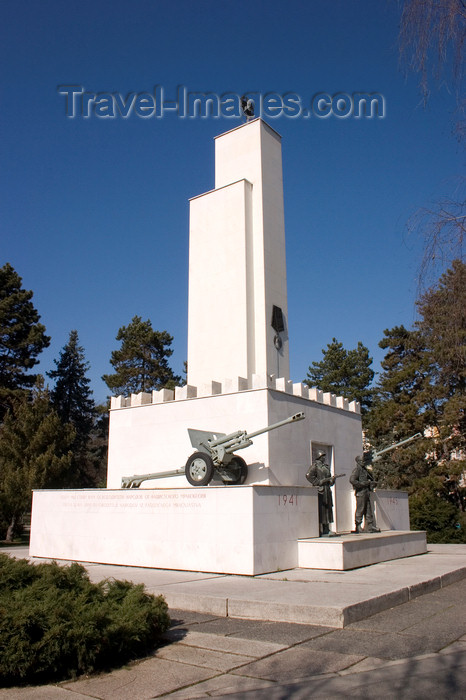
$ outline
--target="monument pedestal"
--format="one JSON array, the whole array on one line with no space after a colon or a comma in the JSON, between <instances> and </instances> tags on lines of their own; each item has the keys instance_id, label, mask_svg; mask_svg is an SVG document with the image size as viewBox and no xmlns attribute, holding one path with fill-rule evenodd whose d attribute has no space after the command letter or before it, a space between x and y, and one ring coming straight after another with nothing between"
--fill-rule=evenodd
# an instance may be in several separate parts
<instances>
[{"instance_id":1,"label":"monument pedestal","mask_svg":"<svg viewBox=\"0 0 466 700\"><path fill-rule=\"evenodd\" d=\"M309 488L258 486L211 486L195 488L110 490L48 490L34 491L31 529L30 556L143 567L231 574L255 575L283 569L295 568L298 564L298 538L317 537L319 531L316 490Z\"/></svg>"},{"instance_id":2,"label":"monument pedestal","mask_svg":"<svg viewBox=\"0 0 466 700\"><path fill-rule=\"evenodd\" d=\"M256 575L299 567L304 568L346 570L388 560L426 552L425 533L390 531L379 534L348 535L332 538L319 538L317 490L309 487L275 486L211 486L194 488L134 489L46 490L34 491L31 528L30 555L36 557L165 569L248 575Z\"/></svg>"},{"instance_id":3,"label":"monument pedestal","mask_svg":"<svg viewBox=\"0 0 466 700\"><path fill-rule=\"evenodd\" d=\"M421 531L387 531L387 532L352 535L348 534L327 538L303 539L298 542L298 559L300 568L309 568L329 570L347 570L370 565L385 561L427 553L426 533Z\"/></svg>"}]
</instances>

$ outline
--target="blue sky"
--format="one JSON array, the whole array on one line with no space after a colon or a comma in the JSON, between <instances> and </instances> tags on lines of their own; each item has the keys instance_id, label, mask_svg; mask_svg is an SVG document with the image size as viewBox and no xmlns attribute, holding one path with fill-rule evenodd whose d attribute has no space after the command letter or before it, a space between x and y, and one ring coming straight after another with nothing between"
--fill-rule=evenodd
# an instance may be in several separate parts
<instances>
[{"instance_id":1,"label":"blue sky","mask_svg":"<svg viewBox=\"0 0 466 700\"><path fill-rule=\"evenodd\" d=\"M334 336L349 350L361 341L369 347L377 371L384 352L377 347L385 328L414 322L418 271L422 247L420 238L408 233L406 224L416 210L451 192L462 165L460 150L451 132L455 100L445 85L435 86L426 109L422 104L415 75L405 76L398 65L399 3L394 0L267 0L172 0L101 1L97 0L2 0L0 7L0 104L1 152L0 207L1 265L9 261L23 279L23 287L34 290L34 302L53 342L41 356L40 372L51 369L72 328L77 330L91 368L89 372L96 400L103 401L109 392L100 377L111 370L109 361L118 329L136 314L174 335L172 366L180 374L187 353L188 199L214 187L214 136L240 124L240 119L181 119L174 113L158 118L67 118L59 85L81 85L89 92L152 93L159 84L174 98L178 84L193 92L236 93L296 93L306 101L318 93L379 92L386 100L385 119L294 118L267 119L282 136L287 258L291 375L298 382Z\"/></svg>"}]
</instances>

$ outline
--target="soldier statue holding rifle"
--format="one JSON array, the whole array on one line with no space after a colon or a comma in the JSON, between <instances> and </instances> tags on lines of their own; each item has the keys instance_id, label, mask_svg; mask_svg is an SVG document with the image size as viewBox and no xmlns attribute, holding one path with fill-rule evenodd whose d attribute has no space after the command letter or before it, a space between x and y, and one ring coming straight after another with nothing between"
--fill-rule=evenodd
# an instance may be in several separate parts
<instances>
[{"instance_id":1,"label":"soldier statue holding rifle","mask_svg":"<svg viewBox=\"0 0 466 700\"><path fill-rule=\"evenodd\" d=\"M330 524L333 523L333 500L331 488L335 482L339 475L332 476L329 465L327 463L325 451L319 451L315 461L306 474L306 478L313 486L317 487L318 491L319 523L321 536L331 536L335 533L330 533Z\"/></svg>"},{"instance_id":2,"label":"soldier statue holding rifle","mask_svg":"<svg viewBox=\"0 0 466 700\"><path fill-rule=\"evenodd\" d=\"M355 533L360 533L363 531L362 526L363 517L365 522L365 530L372 533L381 532L375 525L370 495L376 485L375 479L367 467L364 457L358 456L356 459L356 465L350 477L350 482L354 489L356 498L355 527Z\"/></svg>"},{"instance_id":3,"label":"soldier statue holding rifle","mask_svg":"<svg viewBox=\"0 0 466 700\"><path fill-rule=\"evenodd\" d=\"M365 531L373 533L377 533L381 531L375 525L370 495L376 486L376 482L370 468L374 462L378 461L383 455L399 447L408 445L413 441L422 437L421 432L414 435L401 441L394 443L383 449L377 450L372 449L366 452L361 456L356 457L356 465L350 477L350 481L355 491L356 501L357 505L355 515L355 533L359 533L363 532L362 525L363 518L365 521Z\"/></svg>"}]
</instances>

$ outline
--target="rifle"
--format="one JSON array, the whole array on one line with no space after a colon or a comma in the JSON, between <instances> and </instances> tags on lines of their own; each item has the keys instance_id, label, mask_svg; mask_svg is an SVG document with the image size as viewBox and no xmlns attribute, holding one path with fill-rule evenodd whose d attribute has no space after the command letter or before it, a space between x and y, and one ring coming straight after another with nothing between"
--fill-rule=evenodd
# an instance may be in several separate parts
<instances>
[{"instance_id":1,"label":"rifle","mask_svg":"<svg viewBox=\"0 0 466 700\"><path fill-rule=\"evenodd\" d=\"M334 475L324 480L324 484L330 483L330 484L334 483L337 478L340 478L346 476L346 474L336 474L338 475Z\"/></svg>"},{"instance_id":2,"label":"rifle","mask_svg":"<svg viewBox=\"0 0 466 700\"><path fill-rule=\"evenodd\" d=\"M328 484L333 484L335 480L335 479L340 478L346 476L346 474L338 474L329 477L323 480L321 484L315 486L322 486ZM310 470L313 468L311 467L306 474L306 477L308 481L310 481L309 476Z\"/></svg>"}]
</instances>

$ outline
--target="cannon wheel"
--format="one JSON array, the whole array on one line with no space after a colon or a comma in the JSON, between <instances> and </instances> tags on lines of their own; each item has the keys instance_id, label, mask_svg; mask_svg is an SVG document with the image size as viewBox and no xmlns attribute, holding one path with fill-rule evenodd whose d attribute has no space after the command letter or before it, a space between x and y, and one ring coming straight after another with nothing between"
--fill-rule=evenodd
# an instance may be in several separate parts
<instances>
[{"instance_id":1,"label":"cannon wheel","mask_svg":"<svg viewBox=\"0 0 466 700\"><path fill-rule=\"evenodd\" d=\"M248 474L248 468L246 463L243 458L236 455L233 455L231 460L227 468L235 474L237 473L237 477L231 480L223 482L229 485L240 485L244 484Z\"/></svg>"},{"instance_id":2,"label":"cannon wheel","mask_svg":"<svg viewBox=\"0 0 466 700\"><path fill-rule=\"evenodd\" d=\"M189 483L194 486L206 486L211 480L214 473L214 468L212 458L207 453L199 452L194 452L188 459L185 466L185 474Z\"/></svg>"}]
</instances>

